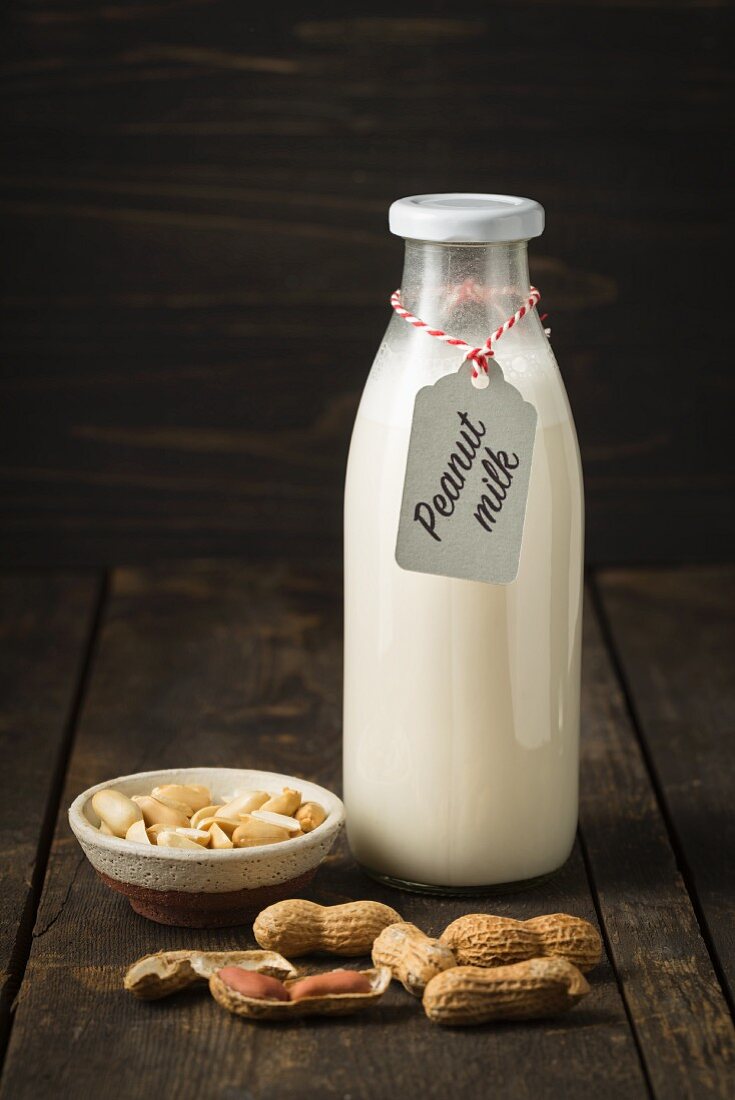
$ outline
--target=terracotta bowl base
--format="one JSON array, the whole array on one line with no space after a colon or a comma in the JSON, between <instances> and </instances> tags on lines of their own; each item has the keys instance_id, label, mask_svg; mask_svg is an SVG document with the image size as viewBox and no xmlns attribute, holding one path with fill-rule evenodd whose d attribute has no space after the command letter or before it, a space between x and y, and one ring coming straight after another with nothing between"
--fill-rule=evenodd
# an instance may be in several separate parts
<instances>
[{"instance_id":1,"label":"terracotta bowl base","mask_svg":"<svg viewBox=\"0 0 735 1100\"><path fill-rule=\"evenodd\" d=\"M117 881L98 871L98 876L109 887L127 897L133 910L149 920L166 925L195 928L236 926L248 923L264 908L278 901L293 897L308 885L315 873L316 868L283 883L222 893L163 891Z\"/></svg>"}]
</instances>

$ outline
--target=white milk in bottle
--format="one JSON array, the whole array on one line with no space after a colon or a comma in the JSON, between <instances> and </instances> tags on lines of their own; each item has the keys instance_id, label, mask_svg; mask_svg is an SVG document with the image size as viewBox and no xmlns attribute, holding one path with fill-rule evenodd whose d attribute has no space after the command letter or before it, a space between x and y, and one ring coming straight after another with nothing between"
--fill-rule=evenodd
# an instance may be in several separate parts
<instances>
[{"instance_id":1,"label":"white milk in bottle","mask_svg":"<svg viewBox=\"0 0 735 1100\"><path fill-rule=\"evenodd\" d=\"M531 311L493 346L504 376L538 412L518 573L510 584L492 584L406 570L396 563L396 540L416 392L461 367L463 354L393 315L364 389L352 436L345 491L345 606L344 783L349 841L355 858L370 873L400 886L463 893L532 880L558 869L570 854L577 822L578 751L583 553L583 497L577 440L564 386L537 312ZM505 195L421 195L392 204L391 230L406 239L402 303L426 323L478 346L529 298L526 240L543 232L543 210L536 202Z\"/></svg>"}]
</instances>

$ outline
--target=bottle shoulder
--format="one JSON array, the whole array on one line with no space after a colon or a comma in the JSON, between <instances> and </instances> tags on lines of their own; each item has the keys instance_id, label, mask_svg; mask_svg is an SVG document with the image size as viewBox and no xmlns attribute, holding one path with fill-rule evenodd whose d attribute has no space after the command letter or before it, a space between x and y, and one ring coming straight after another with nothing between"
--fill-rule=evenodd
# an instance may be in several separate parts
<instances>
[{"instance_id":1,"label":"bottle shoulder","mask_svg":"<svg viewBox=\"0 0 735 1100\"><path fill-rule=\"evenodd\" d=\"M411 422L416 394L424 387L432 385L444 376L459 369L464 359L463 349L440 342L419 329L413 329L395 316L389 324L377 352L364 387L360 408L361 415L393 427L399 427ZM524 319L524 332L511 330L495 346L495 360L507 381L518 389L524 399L535 406L542 427L572 420L568 398L554 353L538 318Z\"/></svg>"}]
</instances>

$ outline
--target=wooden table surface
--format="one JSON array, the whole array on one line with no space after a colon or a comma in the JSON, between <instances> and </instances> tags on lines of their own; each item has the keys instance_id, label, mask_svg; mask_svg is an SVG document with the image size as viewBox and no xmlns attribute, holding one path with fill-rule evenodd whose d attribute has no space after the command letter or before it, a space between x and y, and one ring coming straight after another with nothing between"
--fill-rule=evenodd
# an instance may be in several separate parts
<instances>
[{"instance_id":1,"label":"wooden table surface","mask_svg":"<svg viewBox=\"0 0 735 1100\"><path fill-rule=\"evenodd\" d=\"M432 934L461 913L481 909L522 918L563 909L599 924L607 957L591 977L592 994L577 1010L556 1020L451 1031L435 1028L399 986L372 1011L356 1018L253 1025L224 1013L203 992L154 1004L137 1003L121 989L123 968L140 954L166 947L245 947L253 944L249 927L213 932L171 929L148 923L98 881L66 824L66 806L79 791L107 777L137 770L203 764L259 767L296 773L340 788L341 592L337 573L207 562L114 571L108 576L28 573L0 576L0 647L3 860L0 932L4 1100L46 1097L196 1097L253 1100L435 1096L564 1097L732 1097L735 1093L733 862L735 831L732 754L735 568L602 571L589 577L585 623L581 824L578 842L568 863L551 882L527 892L486 901L425 898L383 889L357 872L344 845L324 865L307 896L328 904L361 897L382 898Z\"/></svg>"}]
</instances>

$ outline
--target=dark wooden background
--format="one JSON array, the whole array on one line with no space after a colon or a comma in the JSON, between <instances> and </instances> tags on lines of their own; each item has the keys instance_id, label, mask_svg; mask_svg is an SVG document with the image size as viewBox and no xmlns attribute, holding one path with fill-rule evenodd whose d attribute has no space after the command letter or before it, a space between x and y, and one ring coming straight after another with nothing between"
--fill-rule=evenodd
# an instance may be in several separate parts
<instances>
[{"instance_id":1,"label":"dark wooden background","mask_svg":"<svg viewBox=\"0 0 735 1100\"><path fill-rule=\"evenodd\" d=\"M271 552L275 534L298 560L339 557L342 473L356 400L388 317L386 298L399 279L402 245L386 231L387 204L398 195L437 190L492 190L532 195L547 207L548 231L533 247L533 272L551 316L553 340L576 414L586 473L589 557L595 563L732 558L735 551L729 453L732 356L728 353L725 194L729 10L717 2L482 3L251 5L239 0L13 0L3 15L1 230L3 240L0 563L94 565L176 555L251 555Z\"/></svg>"}]
</instances>

